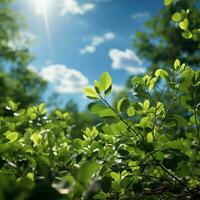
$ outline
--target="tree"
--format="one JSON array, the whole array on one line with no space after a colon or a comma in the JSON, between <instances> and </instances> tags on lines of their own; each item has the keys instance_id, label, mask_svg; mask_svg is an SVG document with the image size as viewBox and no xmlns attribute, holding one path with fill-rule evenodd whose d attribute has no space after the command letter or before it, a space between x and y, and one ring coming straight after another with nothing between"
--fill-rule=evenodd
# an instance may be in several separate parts
<instances>
[{"instance_id":1,"label":"tree","mask_svg":"<svg viewBox=\"0 0 200 200\"><path fill-rule=\"evenodd\" d=\"M171 18L176 21L178 21L182 18L181 14L190 18L190 22L189 24L190 28L198 28L197 25L199 26L200 22L200 11L196 4L198 0L191 0L187 1L183 0L177 1L169 1L172 2L170 6L166 6L155 16L145 23L146 27L145 32L138 31L135 36L133 40L133 44L136 49L138 55L142 58L149 61L152 69L159 67L172 66L174 58L179 58L188 64L192 67L199 68L200 66L200 45L198 40L189 40L183 37L182 31L179 24L171 22ZM174 15L176 11L180 14L177 15ZM177 18L178 15L180 19Z\"/></svg>"},{"instance_id":2,"label":"tree","mask_svg":"<svg viewBox=\"0 0 200 200\"><path fill-rule=\"evenodd\" d=\"M24 24L23 18L17 13L10 8L12 0L2 0L0 3L0 59L0 89L1 93L0 98L1 105L0 106L2 111L5 106L4 104L11 99L16 102L20 102L21 107L25 107L31 104L38 103L41 99L41 93L45 88L46 82L43 80L35 73L28 68L29 63L32 61L33 57L30 53L28 47L29 47L30 39L29 34L23 30Z\"/></svg>"}]
</instances>

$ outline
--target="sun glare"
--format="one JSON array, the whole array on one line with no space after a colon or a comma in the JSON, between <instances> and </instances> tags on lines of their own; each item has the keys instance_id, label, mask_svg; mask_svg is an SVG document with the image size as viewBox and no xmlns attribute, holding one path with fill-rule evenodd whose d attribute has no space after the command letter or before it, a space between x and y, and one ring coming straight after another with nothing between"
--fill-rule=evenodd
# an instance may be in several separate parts
<instances>
[{"instance_id":1,"label":"sun glare","mask_svg":"<svg viewBox=\"0 0 200 200\"><path fill-rule=\"evenodd\" d=\"M50 0L34 0L34 3L36 7L36 10L38 14L42 14L46 13L50 6Z\"/></svg>"},{"instance_id":2,"label":"sun glare","mask_svg":"<svg viewBox=\"0 0 200 200\"><path fill-rule=\"evenodd\" d=\"M49 23L49 19L48 17L51 5L52 1L53 0L32 0L36 8L36 10L37 14L41 15L43 17L46 31L48 43L49 45L49 50L52 58L53 53L53 49L51 39L51 33Z\"/></svg>"}]
</instances>

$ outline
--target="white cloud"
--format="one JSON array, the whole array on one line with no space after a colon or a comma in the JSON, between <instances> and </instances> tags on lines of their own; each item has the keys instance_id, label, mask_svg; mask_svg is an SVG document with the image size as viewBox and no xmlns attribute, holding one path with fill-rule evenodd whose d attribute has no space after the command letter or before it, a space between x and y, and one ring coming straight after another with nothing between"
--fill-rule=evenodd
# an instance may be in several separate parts
<instances>
[{"instance_id":1,"label":"white cloud","mask_svg":"<svg viewBox=\"0 0 200 200\"><path fill-rule=\"evenodd\" d=\"M125 87L121 85L116 84L112 84L112 91L115 92L119 92L125 89Z\"/></svg>"},{"instance_id":2,"label":"white cloud","mask_svg":"<svg viewBox=\"0 0 200 200\"><path fill-rule=\"evenodd\" d=\"M61 93L78 93L83 92L83 88L89 83L88 79L79 71L75 69L69 68L64 65L60 65L59 64L55 65L51 65L43 68L39 71L37 73L45 80L51 83L53 86L56 92Z\"/></svg>"},{"instance_id":3,"label":"white cloud","mask_svg":"<svg viewBox=\"0 0 200 200\"><path fill-rule=\"evenodd\" d=\"M63 0L61 6L61 15L64 15L68 13L71 14L76 14L83 15L89 11L93 10L95 8L95 4L91 3L85 3L81 4L76 0Z\"/></svg>"},{"instance_id":4,"label":"white cloud","mask_svg":"<svg viewBox=\"0 0 200 200\"><path fill-rule=\"evenodd\" d=\"M131 18L136 20L141 19L148 18L150 16L149 12L145 11L147 12L142 12L136 13L131 16Z\"/></svg>"},{"instance_id":5,"label":"white cloud","mask_svg":"<svg viewBox=\"0 0 200 200\"><path fill-rule=\"evenodd\" d=\"M146 72L146 68L142 67L142 62L138 56L132 50L128 49L127 49L124 51L117 49L112 49L109 51L109 55L112 60L112 65L111 65L113 69L120 70L118 69L123 69L132 74L139 74L144 73Z\"/></svg>"},{"instance_id":6,"label":"white cloud","mask_svg":"<svg viewBox=\"0 0 200 200\"><path fill-rule=\"evenodd\" d=\"M108 32L103 35L101 36L93 36L91 39L91 44L90 44L86 46L80 50L81 54L94 53L96 50L97 46L98 46L108 41L110 41L114 39L115 38L115 34L111 32Z\"/></svg>"}]
</instances>

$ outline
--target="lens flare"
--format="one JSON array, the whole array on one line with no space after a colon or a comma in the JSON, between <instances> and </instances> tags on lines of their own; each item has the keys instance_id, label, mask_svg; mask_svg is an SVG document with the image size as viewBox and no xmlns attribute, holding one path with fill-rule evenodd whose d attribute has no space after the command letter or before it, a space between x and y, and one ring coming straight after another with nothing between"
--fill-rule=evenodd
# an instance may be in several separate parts
<instances>
[{"instance_id":1,"label":"lens flare","mask_svg":"<svg viewBox=\"0 0 200 200\"><path fill-rule=\"evenodd\" d=\"M34 3L36 7L36 12L39 14L43 14L45 11L46 13L49 8L50 1L48 0L34 0Z\"/></svg>"},{"instance_id":2,"label":"lens flare","mask_svg":"<svg viewBox=\"0 0 200 200\"><path fill-rule=\"evenodd\" d=\"M36 12L40 15L42 15L44 20L45 26L48 42L50 54L50 57L53 57L53 48L52 46L51 35L49 23L48 14L50 10L50 8L52 1L50 0L34 0L34 3L36 7Z\"/></svg>"}]
</instances>

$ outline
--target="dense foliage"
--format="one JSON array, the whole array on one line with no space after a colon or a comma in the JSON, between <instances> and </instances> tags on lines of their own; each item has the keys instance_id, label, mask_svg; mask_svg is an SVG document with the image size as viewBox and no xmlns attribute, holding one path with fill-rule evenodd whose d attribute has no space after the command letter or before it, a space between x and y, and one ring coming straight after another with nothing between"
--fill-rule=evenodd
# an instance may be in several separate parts
<instances>
[{"instance_id":1,"label":"dense foliage","mask_svg":"<svg viewBox=\"0 0 200 200\"><path fill-rule=\"evenodd\" d=\"M1 143L0 147L1 159L1 199L79 199L83 197L87 199L130 199L134 197L139 199L154 193L163 198L178 198L173 193L179 193L184 197L198 195L200 172L200 159L199 146L200 142L199 121L199 100L195 97L200 91L200 73L192 69L176 60L174 64L174 69L168 72L161 69L157 70L153 76L146 75L142 78L134 77L132 81L136 96L145 98L144 102L132 101L124 98L117 102L117 108L113 108L106 99L111 91L112 81L110 76L106 71L101 77L100 81L94 81L95 88L88 87L84 90L88 97L96 100L90 104L90 110L103 118L114 118L115 122L110 123L106 122L90 129L86 128L80 138L74 138L68 125L69 115L58 110L48 116L44 103L36 107L31 107L27 109L19 109L16 103L10 101L6 107L7 115L0 118L1 126ZM172 110L173 104L177 104L188 112L187 116L176 110ZM167 90L171 95L170 102L165 102L161 95ZM161 90L161 94L152 100L151 96L152 90ZM162 83L158 84L161 78Z\"/></svg>"},{"instance_id":2,"label":"dense foliage","mask_svg":"<svg viewBox=\"0 0 200 200\"><path fill-rule=\"evenodd\" d=\"M165 6L160 12L145 23L146 31L138 31L135 35L133 41L134 46L136 49L139 56L146 60L150 61L151 70L160 67L164 67L168 65L172 65L175 58L180 58L183 62L187 62L191 67L199 68L200 58L199 46L200 36L199 26L200 22L200 12L197 3L199 3L199 0L178 0L180 1L172 0L165 0Z\"/></svg>"},{"instance_id":3,"label":"dense foliage","mask_svg":"<svg viewBox=\"0 0 200 200\"><path fill-rule=\"evenodd\" d=\"M0 75L1 85L0 140L0 199L5 200L30 200L101 199L200 199L200 103L199 99L200 89L200 71L195 70L194 63L191 68L180 59L176 59L173 63L149 73L141 77L134 76L129 83L131 93L116 100L114 106L111 102L112 79L108 72L103 73L99 80L94 80L94 87L85 87L85 94L91 101L89 108L91 115L79 113L73 102L69 103L64 110L69 112L63 112L57 108L50 112L43 103L36 106L29 106L37 101L40 95L33 90L36 82L44 84L40 78L26 67L27 63L18 63L18 53L14 54L11 48L10 50L17 60L9 61L15 67L8 73L3 69L8 62L7 54L0 54L2 68ZM191 19L182 11L178 15L179 11L175 10L171 15L172 19L178 24L181 37L191 42L199 43L198 36L199 32L198 23L192 21L193 25L189 26ZM0 7L0 18L10 13L5 7L10 0L3 0ZM9 39L2 44L3 39L0 38L0 49L5 48L2 52L6 53L6 45L8 45ZM176 0L164 0L167 7L175 5ZM30 96L37 97L29 100L26 89L31 91ZM27 81L22 83L20 77ZM8 19L16 20L13 16ZM19 26L14 21L13 25ZM22 85L28 81L28 85ZM42 88L36 84L38 88Z\"/></svg>"}]
</instances>

